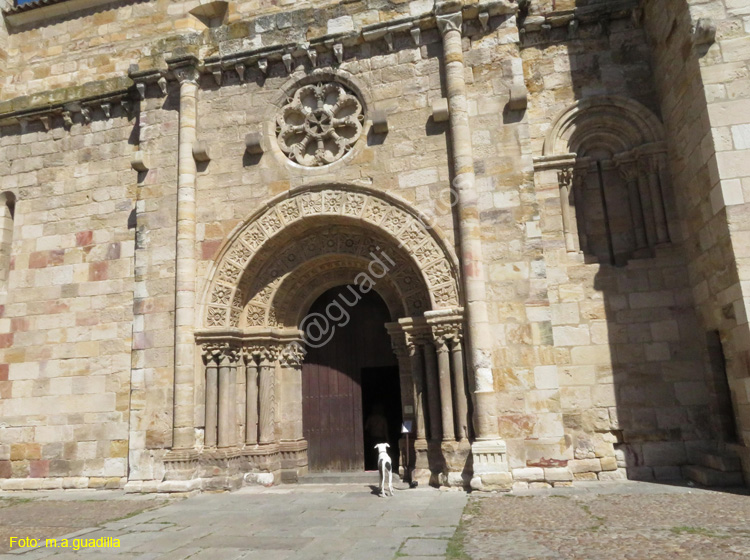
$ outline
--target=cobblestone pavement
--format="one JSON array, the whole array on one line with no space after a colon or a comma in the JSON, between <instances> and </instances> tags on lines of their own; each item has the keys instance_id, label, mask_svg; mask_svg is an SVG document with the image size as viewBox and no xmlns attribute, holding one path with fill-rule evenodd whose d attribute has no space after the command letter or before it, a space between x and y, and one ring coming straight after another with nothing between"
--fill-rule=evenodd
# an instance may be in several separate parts
<instances>
[{"instance_id":1,"label":"cobblestone pavement","mask_svg":"<svg viewBox=\"0 0 750 560\"><path fill-rule=\"evenodd\" d=\"M292 559L307 560L390 560L398 555L417 560L444 558L449 541L455 531L468 497L462 491L443 491L427 488L396 490L393 498L384 499L374 495L370 487L361 485L301 485L266 488L248 487L231 494L202 494L118 521L99 523L100 527L80 532L74 538L82 539L119 538L120 548L85 548L76 553L70 549L40 547L35 550L2 556L19 560L48 558L61 559L86 557L124 559L132 558L170 560L176 559L205 560L253 559L274 560Z\"/></svg>"},{"instance_id":2,"label":"cobblestone pavement","mask_svg":"<svg viewBox=\"0 0 750 560\"><path fill-rule=\"evenodd\" d=\"M514 495L473 495L466 509L456 538L463 539L464 558L475 560L568 559L598 559L657 560L664 559L729 560L750 558L750 496L723 492L632 482L594 487L584 486L542 495L532 491Z\"/></svg>"}]
</instances>

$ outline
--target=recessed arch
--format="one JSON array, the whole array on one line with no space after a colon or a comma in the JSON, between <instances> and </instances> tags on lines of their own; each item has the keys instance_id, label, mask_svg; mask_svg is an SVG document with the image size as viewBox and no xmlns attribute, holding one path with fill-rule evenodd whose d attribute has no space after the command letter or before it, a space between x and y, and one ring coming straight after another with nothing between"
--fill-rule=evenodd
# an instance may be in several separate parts
<instances>
[{"instance_id":1,"label":"recessed arch","mask_svg":"<svg viewBox=\"0 0 750 560\"><path fill-rule=\"evenodd\" d=\"M560 114L547 134L543 149L543 157L559 167L558 181L560 185L563 225L567 251L575 251L577 245L588 256L613 265L624 266L631 258L646 258L652 256L657 245L668 243L675 236L672 232L675 222L662 124L652 112L634 100L614 95L585 98L570 106ZM578 243L572 234L578 229Z\"/></svg>"},{"instance_id":2,"label":"recessed arch","mask_svg":"<svg viewBox=\"0 0 750 560\"><path fill-rule=\"evenodd\" d=\"M616 153L631 150L647 144L651 144L663 141L664 135L663 126L657 117L642 104L622 96L606 95L583 99L571 105L558 116L546 137L542 155L547 156L575 153L580 157L585 155L586 150L598 145L605 136L604 144L616 147Z\"/></svg>"},{"instance_id":3,"label":"recessed arch","mask_svg":"<svg viewBox=\"0 0 750 560\"><path fill-rule=\"evenodd\" d=\"M455 256L437 230L428 226L419 214L404 202L378 191L364 187L323 185L294 190L275 199L256 212L230 235L212 269L202 300L203 327L211 328L278 326L274 295L287 278L306 262L325 257L332 269L342 268L336 260L357 257L359 272L373 254L385 252L395 264L383 286L394 286L406 314L417 315L431 309L451 309L459 306L458 268ZM291 317L285 310L285 318Z\"/></svg>"}]
</instances>

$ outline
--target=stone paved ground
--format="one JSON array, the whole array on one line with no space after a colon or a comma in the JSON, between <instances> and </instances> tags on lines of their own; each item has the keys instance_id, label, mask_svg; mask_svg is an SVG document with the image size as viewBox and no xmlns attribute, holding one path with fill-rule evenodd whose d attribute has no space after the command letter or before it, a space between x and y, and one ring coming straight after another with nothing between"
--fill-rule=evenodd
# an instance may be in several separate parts
<instances>
[{"instance_id":1,"label":"stone paved ground","mask_svg":"<svg viewBox=\"0 0 750 560\"><path fill-rule=\"evenodd\" d=\"M443 558L467 501L467 494L459 491L440 491L428 488L396 490L393 498L382 499L373 494L370 487L362 485L301 485L267 489L251 487L229 494L203 494L122 520L104 523L77 538L117 537L122 545L119 549L86 549L76 554L69 550L44 548L6 556L20 560L47 558L61 559L86 557L125 559L135 558L168 560L177 559L203 560L252 559L275 560L289 559L310 560L391 560L397 555L419 560Z\"/></svg>"},{"instance_id":2,"label":"stone paved ground","mask_svg":"<svg viewBox=\"0 0 750 560\"><path fill-rule=\"evenodd\" d=\"M750 499L748 495L645 483L599 483L560 489L525 491L512 495L475 494L468 498L463 492L428 489L397 490L394 499L380 499L366 485L322 485L246 488L231 494L204 494L185 499L126 495L116 492L64 492L0 495L0 530L7 546L7 536L36 527L30 536L50 536L77 531L76 538L117 537L121 542L120 549L83 549L77 554L69 550L45 548L0 556L20 560L83 558L191 560L259 559L268 560L391 560L395 558L466 560L592 559L629 560L730 560L750 557ZM114 521L142 508L151 510Z\"/></svg>"},{"instance_id":3,"label":"stone paved ground","mask_svg":"<svg viewBox=\"0 0 750 560\"><path fill-rule=\"evenodd\" d=\"M130 495L115 491L77 490L73 491L29 492L0 493L0 552L8 552L10 537L48 538L61 536L86 529L114 519L119 519L166 504L169 500L162 496Z\"/></svg>"},{"instance_id":4,"label":"stone paved ground","mask_svg":"<svg viewBox=\"0 0 750 560\"><path fill-rule=\"evenodd\" d=\"M582 487L556 490L554 495L530 491L516 495L473 495L466 509L456 538L463 541L463 555L457 556L474 560L569 559L717 560L750 559L750 496L730 493L643 483L624 483L597 487Z\"/></svg>"}]
</instances>

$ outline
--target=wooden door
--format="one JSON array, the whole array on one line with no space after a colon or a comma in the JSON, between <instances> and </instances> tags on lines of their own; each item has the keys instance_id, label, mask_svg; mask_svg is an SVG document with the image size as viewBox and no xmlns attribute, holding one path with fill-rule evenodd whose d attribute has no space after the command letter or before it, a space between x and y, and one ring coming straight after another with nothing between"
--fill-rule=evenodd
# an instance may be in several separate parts
<instances>
[{"instance_id":1,"label":"wooden door","mask_svg":"<svg viewBox=\"0 0 750 560\"><path fill-rule=\"evenodd\" d=\"M395 360L384 324L390 320L387 307L377 294L371 293L364 297L352 307L341 304L351 318L346 326L336 328L331 340L320 348L309 348L302 371L303 417L303 433L308 443L308 467L311 472L342 471L359 471L364 469L364 448L361 374L362 368L393 364ZM324 293L311 307L310 312L325 314L326 306L335 301L341 301L340 293L346 294L349 301L353 299L347 287L339 287Z\"/></svg>"}]
</instances>

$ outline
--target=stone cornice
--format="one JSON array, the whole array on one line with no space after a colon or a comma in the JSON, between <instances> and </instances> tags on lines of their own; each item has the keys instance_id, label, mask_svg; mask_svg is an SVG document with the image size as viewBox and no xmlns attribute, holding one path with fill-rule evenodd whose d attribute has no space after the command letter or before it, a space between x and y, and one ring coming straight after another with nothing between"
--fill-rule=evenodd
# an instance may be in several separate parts
<instances>
[{"instance_id":1,"label":"stone cornice","mask_svg":"<svg viewBox=\"0 0 750 560\"><path fill-rule=\"evenodd\" d=\"M14 5L14 0L10 0L11 7L2 10L3 15L10 26L15 27L30 25L54 18L73 15L80 12L120 2L122 0L37 0L21 5Z\"/></svg>"},{"instance_id":2,"label":"stone cornice","mask_svg":"<svg viewBox=\"0 0 750 560\"><path fill-rule=\"evenodd\" d=\"M579 27L583 25L598 25L606 35L609 21L631 17L636 25L641 25L641 15L637 0L620 0L613 2L604 2L580 7L570 10L562 10L554 11L544 14L529 14L520 18L518 26L522 46L526 46L556 42L563 42L577 38Z\"/></svg>"},{"instance_id":3,"label":"stone cornice","mask_svg":"<svg viewBox=\"0 0 750 560\"><path fill-rule=\"evenodd\" d=\"M83 122L91 120L91 109L103 109L106 118L109 118L108 104L117 102L127 106L130 102L145 98L148 85L159 84L162 96L166 94L166 80L177 79L173 61L181 57L173 57L172 66L167 63L171 55L166 51L162 61L146 60L147 69L141 69L138 64L131 65L129 75L69 88L49 91L0 102L0 126L4 126L38 120L47 128L53 124L52 119L63 117L66 126L72 124L76 113L81 113ZM263 74L267 73L269 63L283 61L289 73L293 72L299 58L307 58L314 68L319 53L331 52L335 61L341 63L344 56L344 49L376 41L383 41L391 51L395 35L405 34L417 45L421 44L421 31L437 28L436 16L432 11L421 14L367 25L349 32L327 34L303 43L286 43L204 57L196 57L191 63L202 74L211 75L217 84L221 85L224 72L236 72L243 81L246 70L254 66ZM490 16L515 15L518 6L509 0L486 0L479 3L463 6L460 13L464 29L468 20L481 20L481 30L485 30ZM193 52L209 45L195 45L193 38L186 38ZM175 43L172 53L186 47ZM81 0L87 2L101 2L105 0Z\"/></svg>"}]
</instances>

